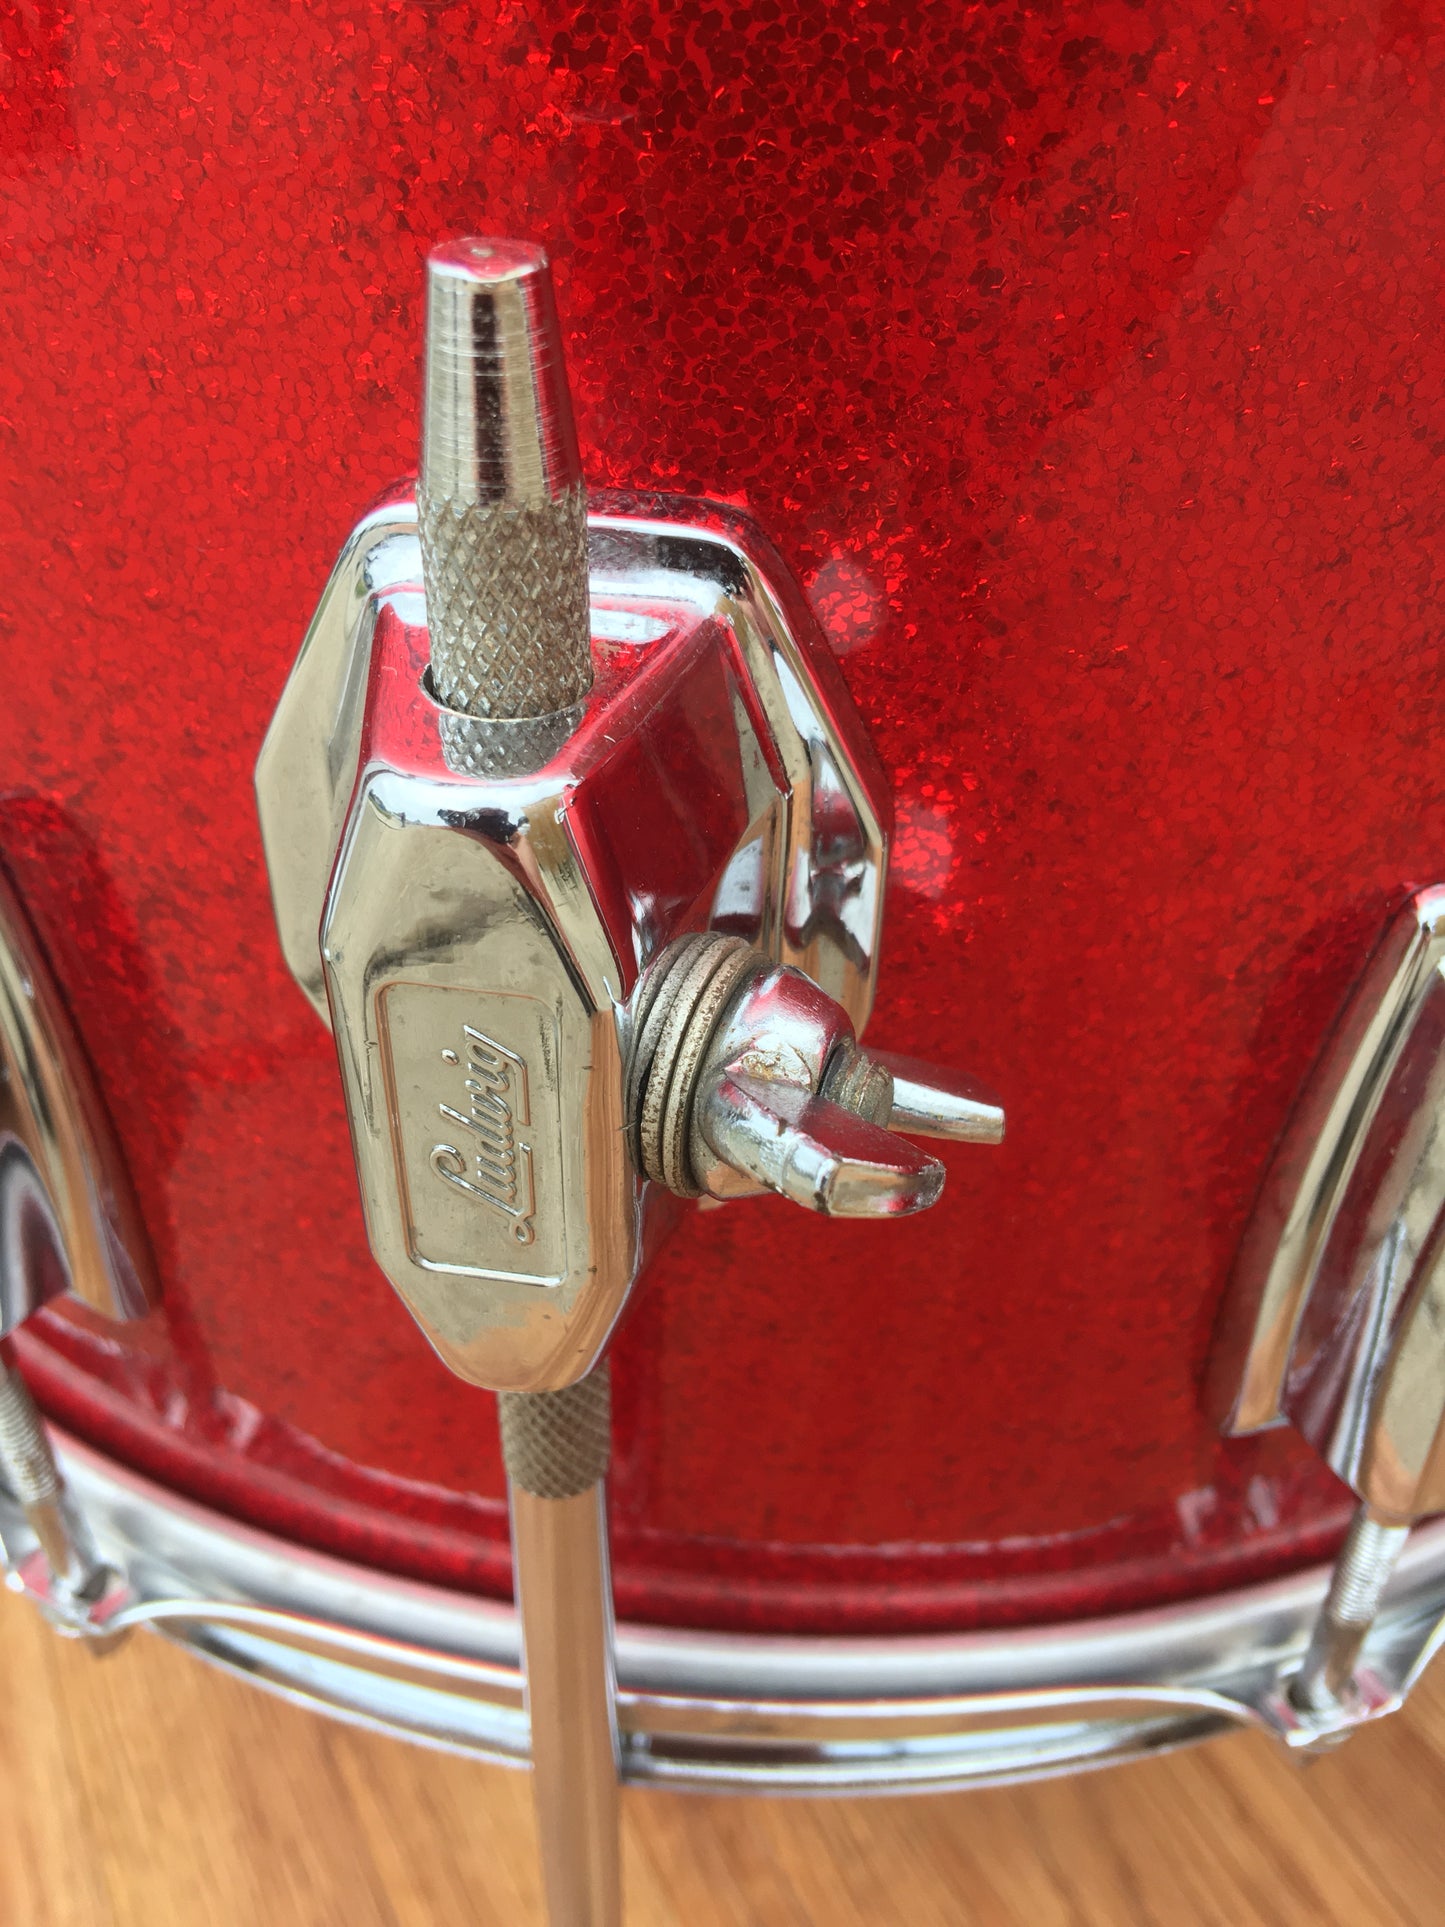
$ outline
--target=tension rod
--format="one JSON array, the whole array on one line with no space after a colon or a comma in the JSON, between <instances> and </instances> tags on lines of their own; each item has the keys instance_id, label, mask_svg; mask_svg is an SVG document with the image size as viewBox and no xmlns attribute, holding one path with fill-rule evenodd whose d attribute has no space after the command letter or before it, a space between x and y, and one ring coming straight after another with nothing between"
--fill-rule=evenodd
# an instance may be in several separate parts
<instances>
[{"instance_id":1,"label":"tension rod","mask_svg":"<svg viewBox=\"0 0 1445 1927\"><path fill-rule=\"evenodd\" d=\"M83 1606L101 1593L112 1576L101 1561L83 1519L65 1487L45 1425L19 1367L10 1340L0 1341L0 1479L21 1507L53 1577L58 1604Z\"/></svg>"},{"instance_id":2,"label":"tension rod","mask_svg":"<svg viewBox=\"0 0 1445 1927\"><path fill-rule=\"evenodd\" d=\"M592 681L586 538L586 503L547 259L539 248L508 241L464 240L445 245L430 256L421 465L417 497L428 615L432 692L443 707L443 742L449 763L472 774L501 776L538 766L572 730ZM610 1384L605 1362L582 1381L556 1390L499 1395L499 1415L507 1475L536 1812L547 1905L552 1927L617 1927L620 1920L618 1745L604 1481L610 1446Z\"/></svg>"},{"instance_id":3,"label":"tension rod","mask_svg":"<svg viewBox=\"0 0 1445 1927\"><path fill-rule=\"evenodd\" d=\"M1332 1574L1330 1583L1301 1670L1290 1683L1289 1697L1304 1712L1327 1714L1339 1708L1354 1680L1356 1666L1411 1530L1410 1523L1380 1519L1364 1502L1356 1510Z\"/></svg>"}]
</instances>

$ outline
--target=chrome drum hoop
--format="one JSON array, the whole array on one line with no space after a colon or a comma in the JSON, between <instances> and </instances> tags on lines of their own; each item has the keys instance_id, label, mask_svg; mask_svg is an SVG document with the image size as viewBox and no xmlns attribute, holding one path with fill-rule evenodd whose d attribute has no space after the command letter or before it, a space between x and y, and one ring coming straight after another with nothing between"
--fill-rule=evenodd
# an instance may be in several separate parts
<instances>
[{"instance_id":1,"label":"chrome drum hoop","mask_svg":"<svg viewBox=\"0 0 1445 1927\"><path fill-rule=\"evenodd\" d=\"M947 1790L1047 1777L1161 1752L1242 1725L1276 1729L1277 1683L1298 1665L1327 1588L1328 1566L1284 1579L1159 1609L1042 1628L958 1635L847 1639L716 1634L622 1624L617 1640L624 1775L628 1782L715 1791L851 1793ZM529 1752L515 1616L511 1606L393 1577L275 1538L179 1497L61 1433L61 1463L104 1554L129 1576L133 1597L114 1630L141 1624L295 1703L368 1728L492 1761L525 1766ZM1378 1710L1397 1707L1445 1636L1445 1520L1416 1531L1364 1658L1387 1687ZM23 1518L0 1494L0 1519L9 1546L24 1540Z\"/></svg>"}]
</instances>

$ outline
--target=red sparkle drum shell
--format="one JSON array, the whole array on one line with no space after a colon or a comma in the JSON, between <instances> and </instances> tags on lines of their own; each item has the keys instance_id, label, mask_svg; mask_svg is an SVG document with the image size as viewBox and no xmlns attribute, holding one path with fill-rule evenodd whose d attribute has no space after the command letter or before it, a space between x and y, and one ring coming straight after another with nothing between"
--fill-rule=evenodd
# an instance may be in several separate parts
<instances>
[{"instance_id":1,"label":"red sparkle drum shell","mask_svg":"<svg viewBox=\"0 0 1445 1927\"><path fill-rule=\"evenodd\" d=\"M1200 1402L1212 1326L1262 1170L1332 1019L1404 886L1435 879L1445 847L1439 594L1445 566L1445 44L1413 7L1200 6L703 8L569 5L61 8L43 1L7 15L0 456L7 496L0 850L66 994L127 1155L163 1279L163 1307L133 1328L51 1309L19 1341L45 1407L79 1438L224 1514L390 1573L502 1596L508 1587L505 1493L489 1399L447 1375L368 1256L331 1042L283 968L251 796L254 759L332 558L362 506L414 459L423 254L439 235L476 229L536 236L553 252L588 479L598 486L668 489L745 505L800 572L894 789L897 816L873 1042L967 1066L1001 1090L1010 1120L1001 1151L956 1150L941 1206L909 1223L829 1224L770 1200L690 1213L651 1270L617 1342L612 1557L627 1618L707 1628L856 1633L1037 1624L1195 1596L1300 1568L1334 1544L1350 1498L1291 1433L1225 1442Z\"/></svg>"}]
</instances>

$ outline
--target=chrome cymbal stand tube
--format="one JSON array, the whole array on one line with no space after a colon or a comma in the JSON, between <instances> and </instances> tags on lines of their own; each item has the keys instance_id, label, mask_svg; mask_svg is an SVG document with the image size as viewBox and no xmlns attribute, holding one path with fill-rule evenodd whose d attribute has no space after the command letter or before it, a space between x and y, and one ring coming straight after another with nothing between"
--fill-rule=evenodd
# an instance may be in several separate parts
<instances>
[{"instance_id":1,"label":"chrome cymbal stand tube","mask_svg":"<svg viewBox=\"0 0 1445 1927\"><path fill-rule=\"evenodd\" d=\"M514 1561L542 1872L550 1918L569 1927L616 1927L620 1920L619 1755L612 1609L604 1480L610 1448L610 1370L605 1360L576 1385L554 1392L500 1394L498 1403L509 1490Z\"/></svg>"},{"instance_id":2,"label":"chrome cymbal stand tube","mask_svg":"<svg viewBox=\"0 0 1445 1927\"><path fill-rule=\"evenodd\" d=\"M586 541L586 503L547 260L540 248L467 239L436 250L429 261L422 457L417 495L434 695L452 713L445 718L448 761L472 774L504 776L537 765L563 739L592 683ZM499 1393L499 1415L509 1494L538 1832L549 1915L555 1927L616 1927L621 1918L617 1724L604 1482L610 1447L610 1392L605 1361L579 1383L553 1391ZM499 1175L509 1154L496 1144Z\"/></svg>"}]
</instances>

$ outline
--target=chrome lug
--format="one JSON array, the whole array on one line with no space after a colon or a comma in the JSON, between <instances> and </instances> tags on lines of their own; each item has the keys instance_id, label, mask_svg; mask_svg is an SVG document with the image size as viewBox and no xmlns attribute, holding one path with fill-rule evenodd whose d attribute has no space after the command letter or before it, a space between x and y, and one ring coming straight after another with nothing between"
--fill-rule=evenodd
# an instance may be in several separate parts
<instances>
[{"instance_id":1,"label":"chrome lug","mask_svg":"<svg viewBox=\"0 0 1445 1927\"><path fill-rule=\"evenodd\" d=\"M1236 1264L1212 1363L1212 1396L1226 1432L1242 1435L1288 1421L1314 1448L1359 1501L1302 1663L1282 1673L1263 1710L1293 1747L1325 1746L1400 1704L1420 1650L1368 1664L1370 1636L1414 1523L1445 1506L1445 886L1416 892L1386 930L1303 1090L1263 1185Z\"/></svg>"},{"instance_id":2,"label":"chrome lug","mask_svg":"<svg viewBox=\"0 0 1445 1927\"><path fill-rule=\"evenodd\" d=\"M113 1622L131 1598L126 1581L100 1558L84 1515L59 1473L45 1421L23 1377L8 1336L51 1300L69 1292L112 1321L142 1317L159 1295L149 1250L112 1128L62 998L15 892L0 871L0 1483L14 1510L0 1529L7 1585L29 1597L59 1631L107 1646L117 1637Z\"/></svg>"}]
</instances>

